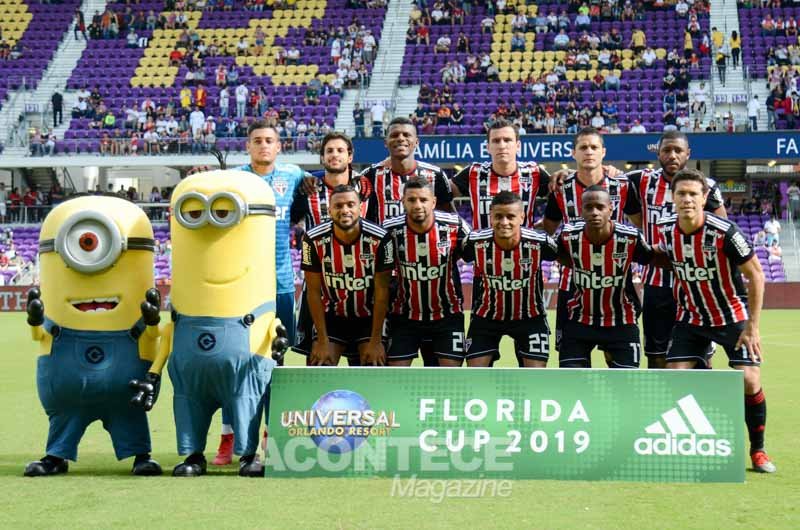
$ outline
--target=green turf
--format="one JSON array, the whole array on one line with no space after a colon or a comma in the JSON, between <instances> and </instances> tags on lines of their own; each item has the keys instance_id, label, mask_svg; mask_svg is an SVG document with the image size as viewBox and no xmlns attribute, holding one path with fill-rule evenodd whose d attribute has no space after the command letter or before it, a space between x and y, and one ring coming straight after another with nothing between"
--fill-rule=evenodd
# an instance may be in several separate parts
<instances>
[{"instance_id":1,"label":"green turf","mask_svg":"<svg viewBox=\"0 0 800 530\"><path fill-rule=\"evenodd\" d=\"M212 468L209 476L197 479L139 478L129 476L130 461L116 463L107 434L95 423L82 440L79 459L67 476L41 479L22 478L24 464L43 455L48 423L36 396L35 377L36 354L22 314L0 314L0 386L3 405L0 412L0 528L184 528L195 527L405 528L617 528L625 525L630 528L800 528L800 459L792 456L794 435L800 423L795 357L800 338L800 311L768 311L763 315L762 336L766 361L763 368L765 391L769 405L768 448L780 471L771 477L748 472L745 484L721 485L515 481L510 498L446 499L439 505L426 498L392 498L390 479L346 479L266 480L237 478L234 465L223 469ZM156 457L168 472L178 461L171 415L171 390L167 382L150 421ZM209 446L215 448L219 429L212 429ZM505 354L502 365L509 365L512 356ZM299 356L292 356L289 364L300 364ZM725 355L719 353L717 366Z\"/></svg>"}]
</instances>

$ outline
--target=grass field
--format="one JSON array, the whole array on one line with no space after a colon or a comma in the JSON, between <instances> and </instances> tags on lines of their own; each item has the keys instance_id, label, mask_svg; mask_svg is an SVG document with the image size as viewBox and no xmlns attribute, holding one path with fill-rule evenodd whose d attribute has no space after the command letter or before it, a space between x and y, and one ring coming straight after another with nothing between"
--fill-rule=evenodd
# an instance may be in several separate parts
<instances>
[{"instance_id":1,"label":"grass field","mask_svg":"<svg viewBox=\"0 0 800 530\"><path fill-rule=\"evenodd\" d=\"M761 332L766 362L763 367L764 388L769 406L767 435L768 451L780 470L772 476L747 473L745 484L658 484L603 482L515 481L509 498L446 499L438 505L425 498L392 498L390 479L243 479L236 476L236 467L210 468L210 475L195 480L171 478L168 473L178 461L171 412L171 391L167 377L158 405L150 417L155 455L168 474L158 478L141 478L129 476L131 461L115 462L109 438L98 423L92 425L81 443L79 461L71 465L69 475L42 479L23 478L24 464L43 456L48 424L35 390L36 353L22 314L0 313L0 398L0 528L284 528L620 528L792 528L800 528L800 458L792 452L800 422L800 403L796 356L800 337L800 311L765 311ZM212 427L209 446L215 449L219 431ZM514 355L504 355L501 365L510 365ZM301 364L301 358L291 353L290 364ZM715 365L721 366L725 353L719 352Z\"/></svg>"}]
</instances>

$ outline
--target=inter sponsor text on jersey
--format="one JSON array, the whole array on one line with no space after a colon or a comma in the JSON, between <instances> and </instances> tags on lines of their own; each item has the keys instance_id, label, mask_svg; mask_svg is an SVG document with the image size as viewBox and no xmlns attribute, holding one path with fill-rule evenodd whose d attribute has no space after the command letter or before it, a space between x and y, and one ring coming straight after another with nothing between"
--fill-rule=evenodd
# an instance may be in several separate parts
<instances>
[{"instance_id":1,"label":"inter sponsor text on jersey","mask_svg":"<svg viewBox=\"0 0 800 530\"><path fill-rule=\"evenodd\" d=\"M577 172L573 171L564 181L562 187L549 196L544 215L548 220L566 223L575 223L582 220L582 195L587 187L577 178ZM641 213L641 207L635 194L631 192L629 179L622 177L610 177L606 175L600 184L608 190L613 209L611 220L620 223L625 223L625 214L632 215ZM565 269L562 273L560 284L560 290L567 290L570 280L569 269Z\"/></svg>"},{"instance_id":2,"label":"inter sponsor text on jersey","mask_svg":"<svg viewBox=\"0 0 800 530\"><path fill-rule=\"evenodd\" d=\"M504 250L495 242L493 229L487 229L471 232L465 245L463 259L474 262L473 296L472 309L474 315L493 320L516 320L529 319L545 314L542 292L541 260L550 261L557 259L557 249L555 241L543 231L522 228L521 240L517 246L509 250Z\"/></svg>"},{"instance_id":3,"label":"inter sponsor text on jersey","mask_svg":"<svg viewBox=\"0 0 800 530\"><path fill-rule=\"evenodd\" d=\"M453 181L458 188L462 195L469 197L472 215L472 228L478 230L491 227L489 212L491 202L494 196L503 191L509 191L515 193L521 197L525 214L524 226L534 226L534 217L535 201L537 196L546 196L548 189L549 175L544 168L532 162L518 162L516 171L512 175L503 176L494 172L491 162L473 163L455 175Z\"/></svg>"},{"instance_id":4,"label":"inter sponsor text on jersey","mask_svg":"<svg viewBox=\"0 0 800 530\"><path fill-rule=\"evenodd\" d=\"M703 226L692 234L684 234L679 227L677 215L668 216L657 223L658 244L669 256L673 264L675 280L673 288L678 304L677 321L699 326L722 326L747 320L746 291L738 267L754 257L754 250L742 232L734 223L710 213L706 212Z\"/></svg>"},{"instance_id":5,"label":"inter sponsor text on jersey","mask_svg":"<svg viewBox=\"0 0 800 530\"><path fill-rule=\"evenodd\" d=\"M416 177L426 178L433 185L438 207L451 202L453 197L450 183L442 169L437 166L416 160L414 169L407 174L398 174L393 172L388 160L372 165L360 174L368 180L372 188L372 195L366 217L370 221L381 224L387 219L405 214L402 202L404 185L410 179Z\"/></svg>"},{"instance_id":6,"label":"inter sponsor text on jersey","mask_svg":"<svg viewBox=\"0 0 800 530\"><path fill-rule=\"evenodd\" d=\"M571 297L567 304L569 319L587 325L610 327L636 323L640 310L640 302L632 281L631 266L633 262L648 263L652 260L653 251L637 228L614 222L612 235L606 243L597 246L587 239L584 229L585 221L565 225L560 235L558 242L561 252L568 255L572 263Z\"/></svg>"},{"instance_id":7,"label":"inter sponsor text on jersey","mask_svg":"<svg viewBox=\"0 0 800 530\"><path fill-rule=\"evenodd\" d=\"M393 242L385 230L375 224L361 220L361 235L353 243L347 244L341 242L335 236L332 222L328 221L311 229L305 234L303 242L301 268L305 271L322 273L322 299L326 312L345 318L371 317L374 304L374 277L377 272L392 270L395 264L394 259Z\"/></svg>"},{"instance_id":8,"label":"inter sponsor text on jersey","mask_svg":"<svg viewBox=\"0 0 800 530\"><path fill-rule=\"evenodd\" d=\"M398 288L391 309L392 314L406 317L410 320L419 321L439 320L448 316L462 313L462 292L457 262L461 255L464 241L469 233L467 225L456 215L434 210L435 221L431 229L424 233L414 232L407 224L406 216L395 217L386 221L384 227L390 235L394 244L396 267L398 274Z\"/></svg>"},{"instance_id":9,"label":"inter sponsor text on jersey","mask_svg":"<svg viewBox=\"0 0 800 530\"><path fill-rule=\"evenodd\" d=\"M655 245L655 234L657 222L675 212L670 183L664 175L662 167L657 169L643 169L630 172L626 174L636 192L642 207L643 230L648 244ZM672 287L672 271L653 266L648 266L645 273L645 284L662 287ZM710 189L705 208L708 211L713 212L723 205L723 198L719 187L713 179L706 178Z\"/></svg>"},{"instance_id":10,"label":"inter sponsor text on jersey","mask_svg":"<svg viewBox=\"0 0 800 530\"><path fill-rule=\"evenodd\" d=\"M323 179L319 179L316 193L308 194L300 187L296 190L294 199L291 208L291 223L297 223L304 220L306 231L330 219L329 210L330 198L333 188L326 184ZM347 183L355 188L361 200L361 215L363 218L366 214L372 189L367 178L353 175Z\"/></svg>"}]
</instances>

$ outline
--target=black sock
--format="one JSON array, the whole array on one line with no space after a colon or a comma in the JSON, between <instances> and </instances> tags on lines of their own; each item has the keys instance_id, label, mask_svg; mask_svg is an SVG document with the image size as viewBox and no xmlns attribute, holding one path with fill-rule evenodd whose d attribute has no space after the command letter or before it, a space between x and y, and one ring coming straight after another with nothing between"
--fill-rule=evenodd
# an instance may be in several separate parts
<instances>
[{"instance_id":1,"label":"black sock","mask_svg":"<svg viewBox=\"0 0 800 530\"><path fill-rule=\"evenodd\" d=\"M195 464L200 465L205 464L206 460L203 453L194 453L185 459L185 463L194 465Z\"/></svg>"},{"instance_id":2,"label":"black sock","mask_svg":"<svg viewBox=\"0 0 800 530\"><path fill-rule=\"evenodd\" d=\"M751 454L764 448L764 435L766 420L766 403L763 391L761 388L758 392L752 395L745 395L745 419L749 435L750 443L750 450Z\"/></svg>"}]
</instances>

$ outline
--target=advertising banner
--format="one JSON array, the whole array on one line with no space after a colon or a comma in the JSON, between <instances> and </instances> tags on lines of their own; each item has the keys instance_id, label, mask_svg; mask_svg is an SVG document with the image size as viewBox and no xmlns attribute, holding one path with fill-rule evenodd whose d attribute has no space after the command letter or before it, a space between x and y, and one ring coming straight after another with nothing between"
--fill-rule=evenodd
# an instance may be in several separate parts
<instances>
[{"instance_id":1,"label":"advertising banner","mask_svg":"<svg viewBox=\"0 0 800 530\"><path fill-rule=\"evenodd\" d=\"M267 477L373 477L475 478L705 482L742 482L745 468L742 374L737 371L700 372L690 371L406 368L281 368L273 371L266 470Z\"/></svg>"}]
</instances>

